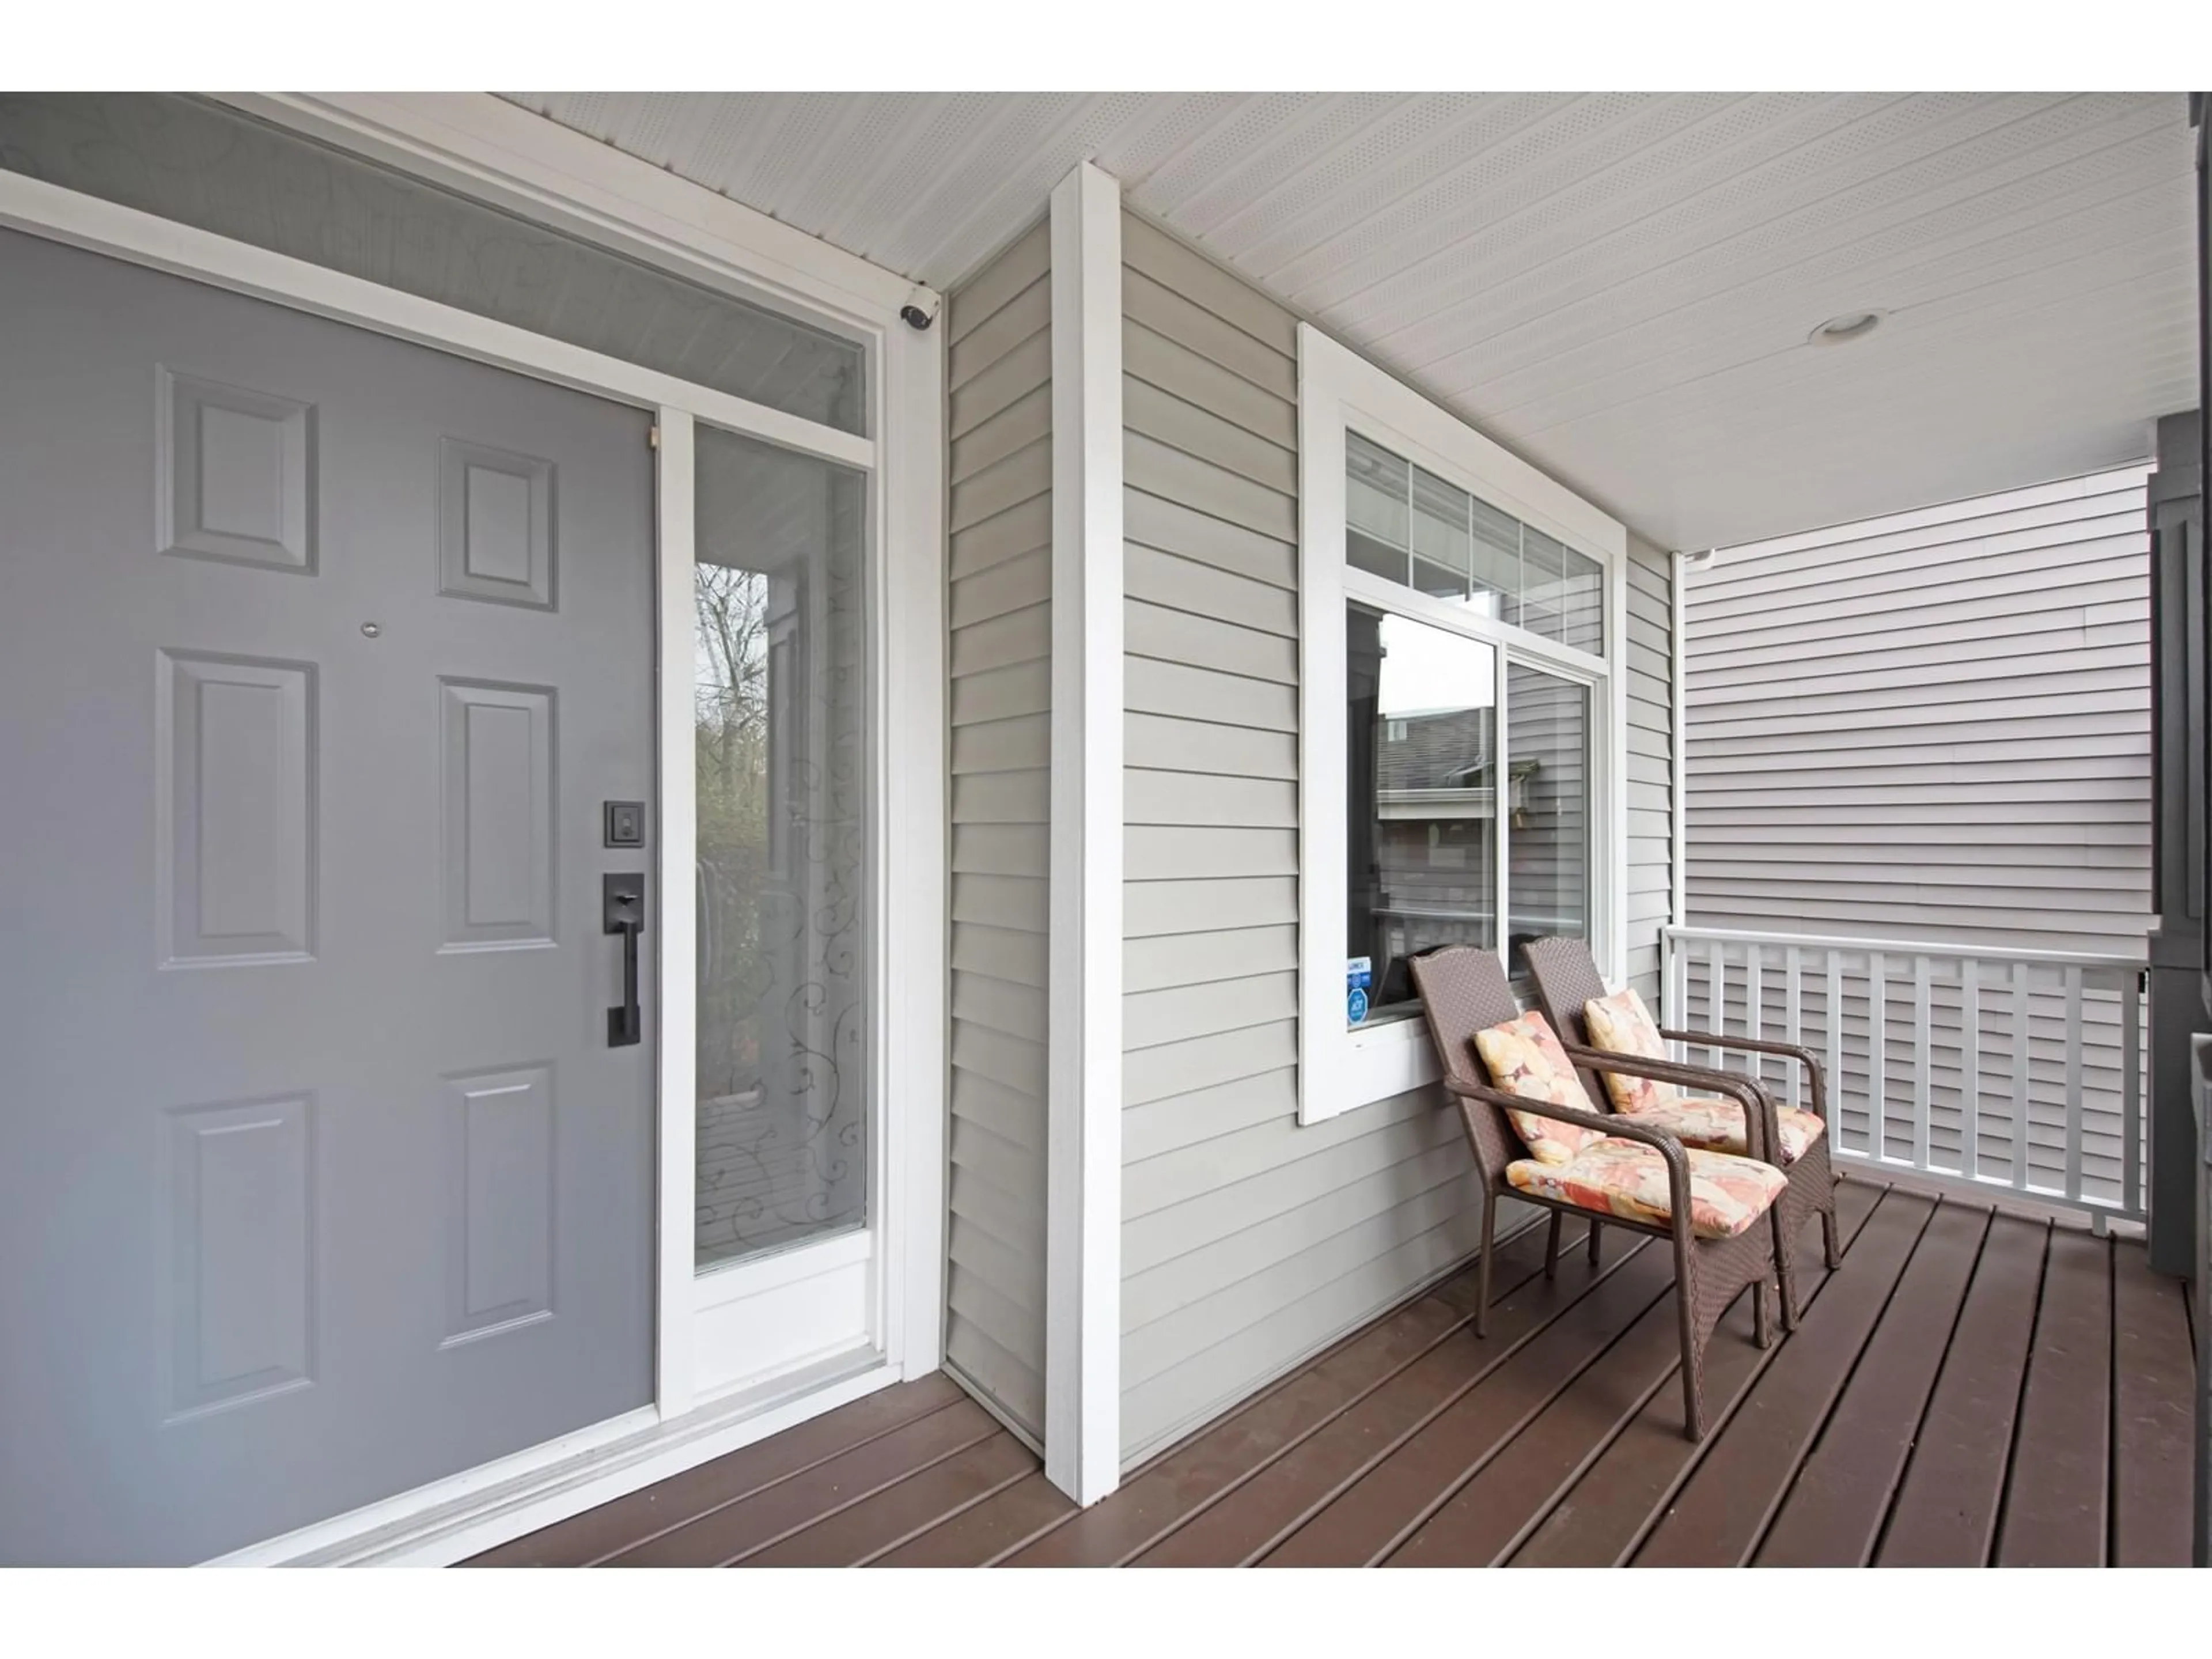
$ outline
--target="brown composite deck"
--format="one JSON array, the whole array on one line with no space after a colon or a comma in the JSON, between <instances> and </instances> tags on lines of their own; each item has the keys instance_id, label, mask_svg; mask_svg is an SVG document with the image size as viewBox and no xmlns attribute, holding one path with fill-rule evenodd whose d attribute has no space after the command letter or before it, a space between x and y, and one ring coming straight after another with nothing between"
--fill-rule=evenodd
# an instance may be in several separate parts
<instances>
[{"instance_id":1,"label":"brown composite deck","mask_svg":"<svg viewBox=\"0 0 2212 1659\"><path fill-rule=\"evenodd\" d=\"M941 1374L879 1393L753 1446L490 1552L471 1565L2183 1565L2189 1547L2191 1340L2182 1287L2148 1273L2141 1246L1855 1178L1841 1190L1845 1266L1826 1274L1808 1231L1799 1260L1810 1304L1800 1330L1763 1353L1752 1344L1748 1297L1734 1308L1708 1356L1705 1393L1716 1427L1697 1448L1681 1437L1676 1339L1665 1244L1608 1231L1598 1267L1568 1252L1553 1282L1540 1275L1541 1230L1503 1246L1490 1336L1472 1334L1472 1276L1462 1275L1352 1335L1230 1416L1135 1472L1110 1499L1079 1513L1045 1482L1034 1456Z\"/></svg>"}]
</instances>

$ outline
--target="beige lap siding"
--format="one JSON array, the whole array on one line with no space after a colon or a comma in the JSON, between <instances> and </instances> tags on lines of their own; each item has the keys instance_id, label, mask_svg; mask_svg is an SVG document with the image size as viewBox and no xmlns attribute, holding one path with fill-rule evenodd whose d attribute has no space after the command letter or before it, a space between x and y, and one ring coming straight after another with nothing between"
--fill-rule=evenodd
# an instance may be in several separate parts
<instances>
[{"instance_id":1,"label":"beige lap siding","mask_svg":"<svg viewBox=\"0 0 2212 1659\"><path fill-rule=\"evenodd\" d=\"M1308 1128L1297 1125L1297 532L1295 321L1282 307L1133 215L1124 220L1126 628L1122 1439L1125 1461L1135 1462L1227 1408L1473 1251L1479 1230L1470 1162L1455 1121L1431 1091L1374 1103ZM1667 735L1665 721L1633 731L1632 890L1658 893L1662 911L1636 922L1633 966L1653 990L1667 887ZM1668 565L1652 549L1639 547L1638 639L1664 638ZM1647 672L1631 689L1663 716L1670 702L1662 647L1656 681Z\"/></svg>"},{"instance_id":2,"label":"beige lap siding","mask_svg":"<svg viewBox=\"0 0 2212 1659\"><path fill-rule=\"evenodd\" d=\"M950 1123L945 1350L947 1367L1034 1440L1043 1424L1050 578L1050 349L1047 226L1041 223L951 296L948 307L951 461L948 672L951 683Z\"/></svg>"}]
</instances>

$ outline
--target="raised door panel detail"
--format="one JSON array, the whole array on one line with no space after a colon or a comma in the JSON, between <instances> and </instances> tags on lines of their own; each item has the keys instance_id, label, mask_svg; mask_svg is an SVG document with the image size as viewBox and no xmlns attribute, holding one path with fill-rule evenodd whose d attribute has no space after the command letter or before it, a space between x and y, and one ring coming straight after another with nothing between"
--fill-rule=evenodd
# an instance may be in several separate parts
<instances>
[{"instance_id":1,"label":"raised door panel detail","mask_svg":"<svg viewBox=\"0 0 2212 1659\"><path fill-rule=\"evenodd\" d=\"M173 1109L163 1114L167 1157L170 1340L165 1417L171 1422L301 1388L313 1381L314 1188L312 1149L313 1097L301 1097Z\"/></svg>"},{"instance_id":2,"label":"raised door panel detail","mask_svg":"<svg viewBox=\"0 0 2212 1659\"><path fill-rule=\"evenodd\" d=\"M447 1319L445 1347L543 1321L552 1314L555 1165L555 1115L551 1066L543 1064L444 1079L447 1191Z\"/></svg>"},{"instance_id":3,"label":"raised door panel detail","mask_svg":"<svg viewBox=\"0 0 2212 1659\"><path fill-rule=\"evenodd\" d=\"M548 610L555 607L556 556L554 519L555 466L551 462L448 438L441 441L441 593Z\"/></svg>"},{"instance_id":4,"label":"raised door panel detail","mask_svg":"<svg viewBox=\"0 0 2212 1659\"><path fill-rule=\"evenodd\" d=\"M313 950L316 853L316 672L311 665L162 649L156 653L157 896L160 960L166 968L308 961Z\"/></svg>"},{"instance_id":5,"label":"raised door panel detail","mask_svg":"<svg viewBox=\"0 0 2212 1659\"><path fill-rule=\"evenodd\" d=\"M443 707L443 950L451 951L544 946L554 941L555 691L544 688L447 679L441 682Z\"/></svg>"},{"instance_id":6,"label":"raised door panel detail","mask_svg":"<svg viewBox=\"0 0 2212 1659\"><path fill-rule=\"evenodd\" d=\"M173 373L165 368L157 370L157 544L159 552L313 574L317 558L314 542L315 453L313 407L294 399Z\"/></svg>"}]
</instances>

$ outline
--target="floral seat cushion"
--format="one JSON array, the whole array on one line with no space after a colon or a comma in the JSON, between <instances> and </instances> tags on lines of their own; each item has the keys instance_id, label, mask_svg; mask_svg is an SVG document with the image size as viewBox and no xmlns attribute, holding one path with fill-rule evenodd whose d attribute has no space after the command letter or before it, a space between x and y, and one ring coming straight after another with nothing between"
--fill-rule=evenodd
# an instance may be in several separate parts
<instances>
[{"instance_id":1,"label":"floral seat cushion","mask_svg":"<svg viewBox=\"0 0 2212 1659\"><path fill-rule=\"evenodd\" d=\"M1638 1121L1675 1136L1687 1146L1741 1156L1748 1155L1745 1108L1728 1099L1686 1097L1680 1096L1663 1103L1622 1112ZM1824 1132L1824 1121L1812 1112L1781 1104L1777 1109L1782 1164L1794 1164Z\"/></svg>"},{"instance_id":2,"label":"floral seat cushion","mask_svg":"<svg viewBox=\"0 0 2212 1659\"><path fill-rule=\"evenodd\" d=\"M1552 1029L1540 1013L1530 1011L1510 1021L1478 1032L1474 1039L1479 1054L1498 1089L1527 1098L1586 1112L1595 1109ZM1595 1131L1532 1113L1508 1109L1508 1117L1535 1162L1547 1165L1566 1164L1586 1146L1606 1138Z\"/></svg>"},{"instance_id":3,"label":"floral seat cushion","mask_svg":"<svg viewBox=\"0 0 2212 1659\"><path fill-rule=\"evenodd\" d=\"M1619 1138L1605 1137L1593 1141L1565 1163L1544 1163L1533 1158L1516 1161L1506 1169L1507 1182L1517 1190L1595 1212L1662 1225L1671 1219L1670 1185L1665 1159L1656 1148ZM1765 1215L1788 1183L1786 1176L1771 1164L1720 1152L1688 1149L1692 1231L1698 1237L1717 1239L1738 1236Z\"/></svg>"},{"instance_id":4,"label":"floral seat cushion","mask_svg":"<svg viewBox=\"0 0 2212 1659\"><path fill-rule=\"evenodd\" d=\"M1610 1052L1660 1060L1669 1059L1665 1042L1636 988L1630 987L1604 997L1589 1000L1583 1011L1590 1047ZM1650 1079L1607 1072L1603 1079L1617 1111L1637 1112L1673 1103L1680 1095L1674 1085Z\"/></svg>"}]
</instances>

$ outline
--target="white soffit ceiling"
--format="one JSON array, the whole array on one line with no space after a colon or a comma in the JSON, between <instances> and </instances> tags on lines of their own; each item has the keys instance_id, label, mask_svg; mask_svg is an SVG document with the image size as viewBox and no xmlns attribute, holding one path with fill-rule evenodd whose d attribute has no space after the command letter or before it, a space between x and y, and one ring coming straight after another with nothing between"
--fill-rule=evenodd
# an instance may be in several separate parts
<instances>
[{"instance_id":1,"label":"white soffit ceiling","mask_svg":"<svg viewBox=\"0 0 2212 1659\"><path fill-rule=\"evenodd\" d=\"M2111 466L2147 455L2153 417L2196 403L2191 136L2181 94L516 94L514 100L918 280L946 288L1041 214L1053 183L1085 155L1120 179L1132 204L1668 547L1728 544ZM1887 314L1870 335L1844 345L1809 346L1808 333L1828 318L1872 309Z\"/></svg>"}]
</instances>

